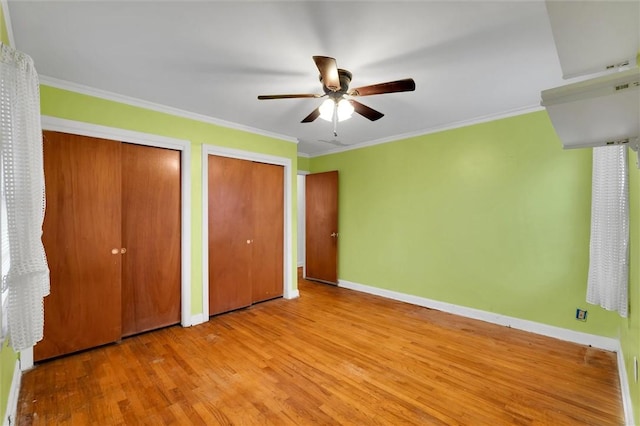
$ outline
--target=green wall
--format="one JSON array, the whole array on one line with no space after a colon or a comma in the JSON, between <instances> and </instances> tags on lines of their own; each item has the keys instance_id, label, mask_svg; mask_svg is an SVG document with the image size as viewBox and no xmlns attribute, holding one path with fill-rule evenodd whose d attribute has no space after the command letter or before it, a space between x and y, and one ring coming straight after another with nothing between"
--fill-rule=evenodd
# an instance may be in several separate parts
<instances>
[{"instance_id":1,"label":"green wall","mask_svg":"<svg viewBox=\"0 0 640 426\"><path fill-rule=\"evenodd\" d=\"M296 229L297 224L296 211L296 198L297 146L293 143L176 116L42 85L41 90L41 113L44 115L94 124L186 140L192 143L191 182L191 227L191 304L192 314L201 314L202 300L202 222L201 147L203 143L292 159L291 181L292 195L291 215L293 224L293 234L290 242L294 256L292 263L292 276L297 276L295 269L297 262L295 258L297 247Z\"/></svg>"},{"instance_id":2,"label":"green wall","mask_svg":"<svg viewBox=\"0 0 640 426\"><path fill-rule=\"evenodd\" d=\"M8 399L18 356L9 345L7 340L4 342L0 343L0 405L1 403L0 411L1 415L0 419L4 419L6 414Z\"/></svg>"},{"instance_id":3,"label":"green wall","mask_svg":"<svg viewBox=\"0 0 640 426\"><path fill-rule=\"evenodd\" d=\"M0 344L0 421L4 422L8 400L10 390L15 367L18 354L4 342L5 343ZM4 6L0 6L0 41L5 44L9 45L9 39L4 16Z\"/></svg>"},{"instance_id":4,"label":"green wall","mask_svg":"<svg viewBox=\"0 0 640 426\"><path fill-rule=\"evenodd\" d=\"M310 166L311 160L309 157L300 157L299 155L298 160L298 169L304 171L308 171L310 170Z\"/></svg>"},{"instance_id":5,"label":"green wall","mask_svg":"<svg viewBox=\"0 0 640 426\"><path fill-rule=\"evenodd\" d=\"M340 279L578 331L618 338L618 315L585 303L590 229L591 150L563 150L544 111L311 159L311 171L340 170L340 221L339 275ZM577 306L589 310L588 322L581 322L574 319Z\"/></svg>"}]
</instances>

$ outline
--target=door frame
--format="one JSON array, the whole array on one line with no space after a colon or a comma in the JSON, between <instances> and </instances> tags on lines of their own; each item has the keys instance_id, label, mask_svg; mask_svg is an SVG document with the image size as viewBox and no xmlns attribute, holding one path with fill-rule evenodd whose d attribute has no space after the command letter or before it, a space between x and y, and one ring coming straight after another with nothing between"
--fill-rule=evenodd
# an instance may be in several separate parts
<instances>
[{"instance_id":1,"label":"door frame","mask_svg":"<svg viewBox=\"0 0 640 426\"><path fill-rule=\"evenodd\" d=\"M42 130L55 131L116 141L176 150L181 152L181 324L184 328L195 324L191 314L191 141L145 133L81 122L42 115L41 120ZM25 370L33 366L33 347L21 352L21 369Z\"/></svg>"},{"instance_id":2,"label":"door frame","mask_svg":"<svg viewBox=\"0 0 640 426\"><path fill-rule=\"evenodd\" d=\"M208 260L209 256L208 237L208 156L213 155L265 163L284 167L284 202L283 269L283 298L288 299L298 298L299 294L298 289L293 287L293 257L291 240L293 233L293 227L291 214L292 202L292 186L291 182L292 160L288 158L217 146L203 143L202 148L202 294L202 309L204 321L208 321L209 303L209 269Z\"/></svg>"},{"instance_id":3,"label":"door frame","mask_svg":"<svg viewBox=\"0 0 640 426\"><path fill-rule=\"evenodd\" d=\"M298 170L296 178L301 177L303 178L303 182L302 189L299 184L297 187L297 201L298 199L297 208L298 206L297 215L298 226L297 233L298 231L297 240L298 245L297 260L297 267L303 267L303 277L306 277L306 201L305 180L307 175L311 174L311 172L303 170ZM302 247L302 253L300 253L300 247Z\"/></svg>"}]
</instances>

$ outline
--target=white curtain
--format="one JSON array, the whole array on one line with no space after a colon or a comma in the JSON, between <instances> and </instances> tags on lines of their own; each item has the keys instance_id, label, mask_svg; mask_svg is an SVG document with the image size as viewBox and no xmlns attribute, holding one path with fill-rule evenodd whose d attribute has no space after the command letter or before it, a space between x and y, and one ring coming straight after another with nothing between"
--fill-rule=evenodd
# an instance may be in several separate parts
<instances>
[{"instance_id":1,"label":"white curtain","mask_svg":"<svg viewBox=\"0 0 640 426\"><path fill-rule=\"evenodd\" d=\"M7 214L10 255L10 269L5 279L9 294L8 303L8 326L10 342L13 348L18 351L32 346L42 338L44 317L43 310L43 299L49 292L49 271L41 239L45 204L42 135L40 119L40 101L38 77L31 57L3 44L0 53L0 136Z\"/></svg>"},{"instance_id":2,"label":"white curtain","mask_svg":"<svg viewBox=\"0 0 640 426\"><path fill-rule=\"evenodd\" d=\"M617 311L619 315L626 318L628 313L628 265L629 219L627 147L623 146L593 148L592 204L590 257L587 292L587 303L599 305L608 310Z\"/></svg>"}]
</instances>

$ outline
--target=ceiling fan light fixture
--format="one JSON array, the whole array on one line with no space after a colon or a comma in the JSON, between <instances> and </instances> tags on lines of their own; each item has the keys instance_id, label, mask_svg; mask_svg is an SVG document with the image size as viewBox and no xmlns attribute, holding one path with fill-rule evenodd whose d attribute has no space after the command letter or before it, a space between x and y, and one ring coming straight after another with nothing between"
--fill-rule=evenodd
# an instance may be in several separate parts
<instances>
[{"instance_id":1,"label":"ceiling fan light fixture","mask_svg":"<svg viewBox=\"0 0 640 426\"><path fill-rule=\"evenodd\" d=\"M327 99L320 105L319 109L320 113L320 118L326 121L332 122L333 118L333 114L335 106L335 101L332 99Z\"/></svg>"},{"instance_id":2,"label":"ceiling fan light fixture","mask_svg":"<svg viewBox=\"0 0 640 426\"><path fill-rule=\"evenodd\" d=\"M341 99L337 102L333 99L329 98L324 101L319 108L320 114L320 118L326 121L332 122L333 120L334 112L337 108L337 115L338 121L343 121L349 119L354 112L354 108L349 101L345 99Z\"/></svg>"},{"instance_id":3,"label":"ceiling fan light fixture","mask_svg":"<svg viewBox=\"0 0 640 426\"><path fill-rule=\"evenodd\" d=\"M338 120L341 121L349 119L352 115L354 111L354 107L352 105L348 100L343 98L337 104Z\"/></svg>"}]
</instances>

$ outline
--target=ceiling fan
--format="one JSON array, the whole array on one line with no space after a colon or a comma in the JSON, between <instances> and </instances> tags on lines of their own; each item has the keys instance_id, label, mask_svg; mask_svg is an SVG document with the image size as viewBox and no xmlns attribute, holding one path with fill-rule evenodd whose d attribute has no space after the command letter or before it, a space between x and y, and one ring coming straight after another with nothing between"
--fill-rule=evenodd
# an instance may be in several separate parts
<instances>
[{"instance_id":1,"label":"ceiling fan","mask_svg":"<svg viewBox=\"0 0 640 426\"><path fill-rule=\"evenodd\" d=\"M318 98L327 97L324 103L309 114L300 122L305 123L313 122L319 117L334 122L334 135L336 135L336 128L337 122L349 118L354 111L373 122L381 118L385 115L353 99L355 97L398 92L415 91L415 82L411 78L349 89L349 85L352 78L352 72L337 68L337 64L334 58L323 56L312 56L319 71L324 94L297 94L263 95L258 96L259 100L301 98Z\"/></svg>"}]
</instances>

